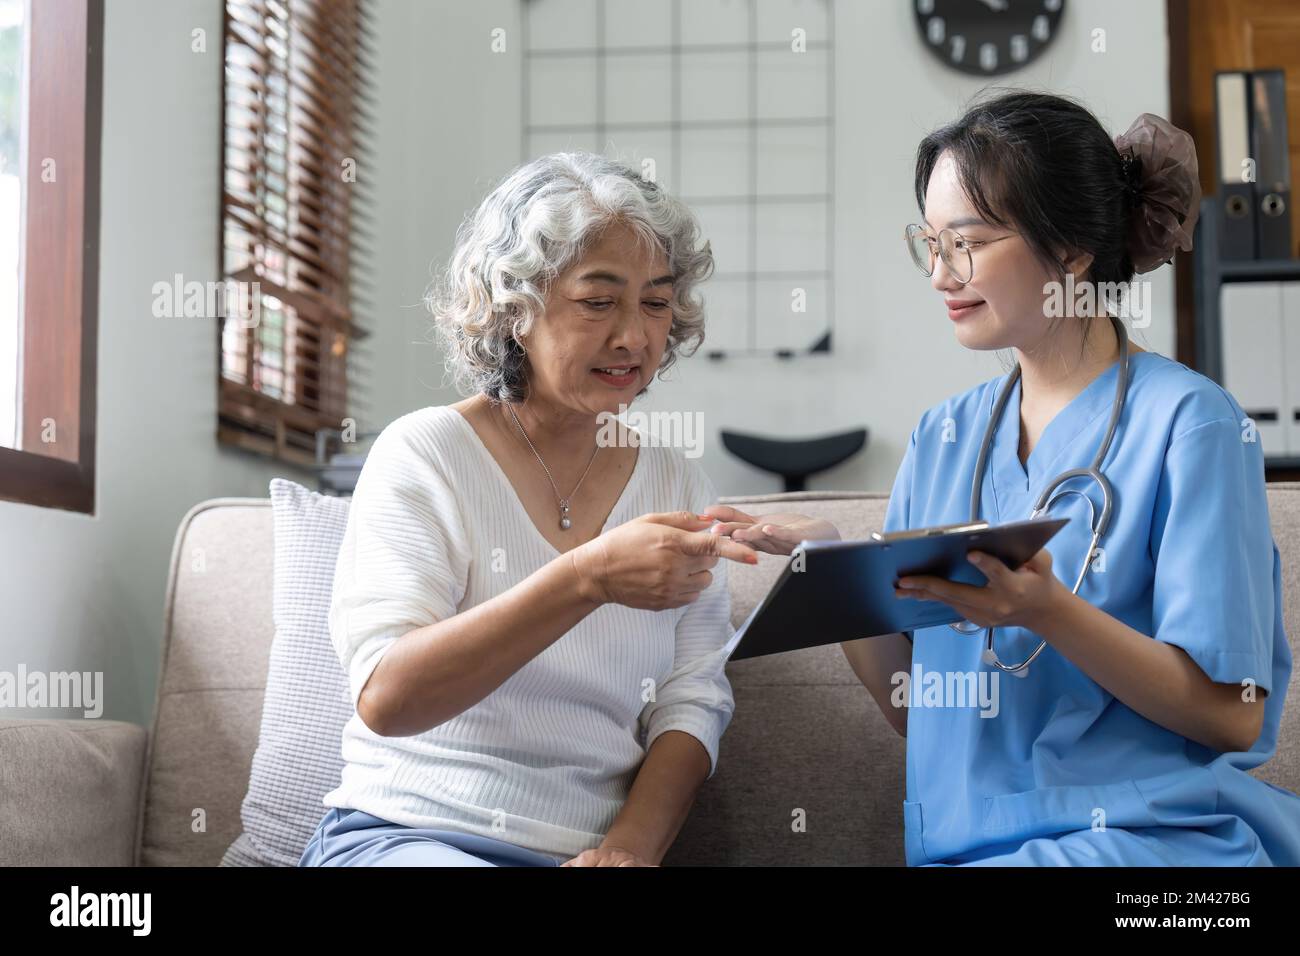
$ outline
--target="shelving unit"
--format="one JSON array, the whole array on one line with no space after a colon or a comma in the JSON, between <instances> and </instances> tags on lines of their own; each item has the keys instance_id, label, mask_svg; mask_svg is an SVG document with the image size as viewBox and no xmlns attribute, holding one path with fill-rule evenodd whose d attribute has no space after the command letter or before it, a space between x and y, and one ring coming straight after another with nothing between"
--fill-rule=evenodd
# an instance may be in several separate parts
<instances>
[{"instance_id":1,"label":"shelving unit","mask_svg":"<svg viewBox=\"0 0 1300 956\"><path fill-rule=\"evenodd\" d=\"M1227 283L1300 281L1300 259L1248 260L1224 260L1219 257L1218 202L1216 196L1203 199L1194 238L1193 259L1193 279L1197 369L1218 383L1223 384L1223 345L1220 289ZM1300 456L1289 455L1265 457L1266 472L1269 480L1295 480L1300 477Z\"/></svg>"}]
</instances>

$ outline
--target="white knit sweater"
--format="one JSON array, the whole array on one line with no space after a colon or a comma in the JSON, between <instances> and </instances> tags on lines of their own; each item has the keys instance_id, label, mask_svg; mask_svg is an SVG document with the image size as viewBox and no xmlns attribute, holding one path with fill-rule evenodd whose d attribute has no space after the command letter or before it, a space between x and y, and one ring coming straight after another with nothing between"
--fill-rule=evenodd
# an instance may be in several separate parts
<instances>
[{"instance_id":1,"label":"white knit sweater","mask_svg":"<svg viewBox=\"0 0 1300 956\"><path fill-rule=\"evenodd\" d=\"M354 712L342 735L342 784L323 798L327 807L355 808L395 823L477 833L566 859L598 844L620 810L650 743L667 729L687 732L703 743L715 768L718 742L732 715L733 697L724 670L724 647L731 636L726 560L720 560L711 585L691 606L655 612L606 604L585 618L480 702L446 723L412 737L382 737L371 732ZM376 438L358 481L337 563L330 614L330 638L349 677L352 704L387 648L410 629L442 620L501 594L559 555L536 528L504 473L465 418L451 407L426 407L395 420ZM642 443L633 473L605 525L605 531L646 513L701 509L716 501L710 479L678 450Z\"/></svg>"}]
</instances>

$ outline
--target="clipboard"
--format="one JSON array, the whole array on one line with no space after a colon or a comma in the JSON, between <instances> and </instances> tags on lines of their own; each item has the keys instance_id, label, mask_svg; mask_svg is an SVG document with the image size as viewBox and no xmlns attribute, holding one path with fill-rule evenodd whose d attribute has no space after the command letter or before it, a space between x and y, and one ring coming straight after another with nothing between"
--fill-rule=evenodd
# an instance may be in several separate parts
<instances>
[{"instance_id":1,"label":"clipboard","mask_svg":"<svg viewBox=\"0 0 1300 956\"><path fill-rule=\"evenodd\" d=\"M968 551L977 550L996 556L1013 570L1028 561L1070 520L1046 516L998 525L976 522L873 535L869 541L802 541L765 598L738 629L726 647L731 661L957 622L963 618L942 602L895 597L894 586L899 577L915 574L934 575L979 587L987 583L986 577L965 558Z\"/></svg>"}]
</instances>

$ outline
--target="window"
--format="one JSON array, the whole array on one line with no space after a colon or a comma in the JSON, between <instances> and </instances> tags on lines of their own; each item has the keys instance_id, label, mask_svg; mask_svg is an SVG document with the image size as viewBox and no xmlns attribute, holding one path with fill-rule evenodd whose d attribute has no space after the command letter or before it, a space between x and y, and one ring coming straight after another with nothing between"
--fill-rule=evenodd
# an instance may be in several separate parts
<instances>
[{"instance_id":1,"label":"window","mask_svg":"<svg viewBox=\"0 0 1300 956\"><path fill-rule=\"evenodd\" d=\"M224 182L222 201L223 276L220 339L218 438L222 442L299 465L314 463L317 430L342 428L348 416L348 366L353 343L364 335L355 321L351 265L360 235L357 190L364 188L364 162L358 145L367 123L370 31L366 0L227 0L225 21Z\"/></svg>"},{"instance_id":2,"label":"window","mask_svg":"<svg viewBox=\"0 0 1300 956\"><path fill-rule=\"evenodd\" d=\"M0 0L0 277L0 499L94 514L95 387L98 279L99 157L103 19L102 0Z\"/></svg>"}]
</instances>

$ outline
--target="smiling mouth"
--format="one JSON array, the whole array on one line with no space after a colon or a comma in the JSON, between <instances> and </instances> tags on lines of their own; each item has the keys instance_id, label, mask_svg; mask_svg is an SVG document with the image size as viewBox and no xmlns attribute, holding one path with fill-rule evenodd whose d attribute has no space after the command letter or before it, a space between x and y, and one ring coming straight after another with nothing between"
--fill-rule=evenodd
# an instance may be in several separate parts
<instances>
[{"instance_id":1,"label":"smiling mouth","mask_svg":"<svg viewBox=\"0 0 1300 956\"><path fill-rule=\"evenodd\" d=\"M984 304L984 300L971 300L973 301L960 302L946 301L949 317L955 320L965 317Z\"/></svg>"},{"instance_id":2,"label":"smiling mouth","mask_svg":"<svg viewBox=\"0 0 1300 956\"><path fill-rule=\"evenodd\" d=\"M592 373L605 382L617 386L626 386L637 380L640 365L614 366L593 368Z\"/></svg>"}]
</instances>

